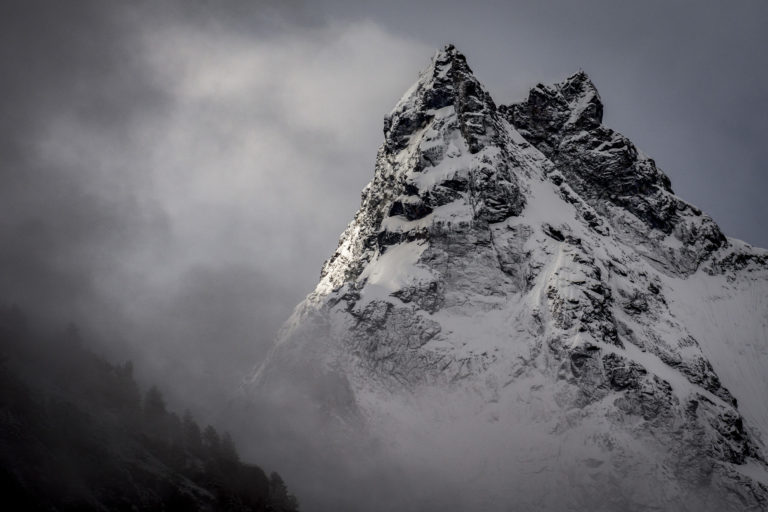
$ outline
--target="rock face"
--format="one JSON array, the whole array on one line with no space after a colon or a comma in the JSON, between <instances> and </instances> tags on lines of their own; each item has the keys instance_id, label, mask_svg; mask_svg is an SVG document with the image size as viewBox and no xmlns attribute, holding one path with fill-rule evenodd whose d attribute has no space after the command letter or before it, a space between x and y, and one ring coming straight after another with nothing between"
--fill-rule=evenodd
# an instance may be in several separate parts
<instances>
[{"instance_id":1,"label":"rock face","mask_svg":"<svg viewBox=\"0 0 768 512\"><path fill-rule=\"evenodd\" d=\"M553 86L536 85L525 102L498 107L453 46L442 49L388 116L372 182L363 190L361 207L322 270L320 282L287 323L267 361L257 369L247 387L248 394L294 401L328 419L329 430L364 432L415 465L451 479L436 468L453 464L478 475L479 487L465 490L456 510L768 510L768 481L762 436L768 436L768 314L768 253L724 236L708 216L674 195L668 178L625 137L602 125L603 106L594 84L582 71Z\"/></svg>"}]
</instances>

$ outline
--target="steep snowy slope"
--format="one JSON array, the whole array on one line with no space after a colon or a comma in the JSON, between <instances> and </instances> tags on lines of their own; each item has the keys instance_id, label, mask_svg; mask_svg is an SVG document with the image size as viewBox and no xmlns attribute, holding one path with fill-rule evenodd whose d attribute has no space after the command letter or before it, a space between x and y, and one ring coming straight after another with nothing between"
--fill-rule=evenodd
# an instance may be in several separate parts
<instances>
[{"instance_id":1,"label":"steep snowy slope","mask_svg":"<svg viewBox=\"0 0 768 512\"><path fill-rule=\"evenodd\" d=\"M336 433L362 432L381 443L393 459L450 486L467 489L450 503L454 510L760 510L768 508L768 483L762 438L768 436L768 320L768 255L724 236L710 218L674 195L667 177L626 138L602 125L602 105L596 89L584 72L551 87L537 86L524 103L497 107L455 48L449 46L436 54L430 65L385 119L385 141L379 151L373 181L363 190L361 207L322 271L320 283L289 319L267 361L256 371L247 389L251 395L294 404L327 419L325 429Z\"/></svg>"},{"instance_id":2,"label":"steep snowy slope","mask_svg":"<svg viewBox=\"0 0 768 512\"><path fill-rule=\"evenodd\" d=\"M686 326L699 342L706 358L712 362L715 372L738 400L738 407L750 426L754 427L764 440L768 439L768 251L755 249L737 240L729 240L730 250L710 262L689 279L668 279L670 308L675 317Z\"/></svg>"}]
</instances>

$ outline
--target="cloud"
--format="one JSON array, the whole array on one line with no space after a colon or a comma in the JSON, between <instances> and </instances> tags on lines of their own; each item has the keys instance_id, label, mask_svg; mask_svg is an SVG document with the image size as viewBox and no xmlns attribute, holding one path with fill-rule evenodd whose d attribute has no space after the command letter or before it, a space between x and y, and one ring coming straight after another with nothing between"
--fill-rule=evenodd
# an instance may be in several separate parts
<instances>
[{"instance_id":1,"label":"cloud","mask_svg":"<svg viewBox=\"0 0 768 512\"><path fill-rule=\"evenodd\" d=\"M63 61L47 73L61 85L45 87L45 105L27 104L24 113L34 127L26 131L17 190L3 236L5 263L14 273L6 277L4 298L43 311L60 323L73 318L106 342L103 349L115 356L135 358L147 381L162 376L173 397L215 405L219 395L236 386L239 376L259 360L295 304L314 287L322 263L357 206L360 188L370 179L383 116L411 82L432 50L413 40L394 36L369 20L268 31L231 30L234 22L214 23L174 16L159 22L137 14L124 23L105 10L96 24L101 32L113 27L116 40L100 60L83 57L108 36L100 33L70 51L84 62L80 71Z\"/></svg>"},{"instance_id":2,"label":"cloud","mask_svg":"<svg viewBox=\"0 0 768 512\"><path fill-rule=\"evenodd\" d=\"M305 292L313 285L322 259L329 254L336 239L357 203L358 191L369 180L383 116L407 82L402 77L415 76L426 50L421 45L391 36L369 21L307 31L303 36L276 37L259 40L236 34L203 34L179 26L147 35L143 42L152 73L174 101L163 115L147 120L139 127L152 133L151 151L132 151L129 159L139 158L151 174L155 190L168 217L178 253L172 268L163 270L163 278L172 280L192 266L246 265L284 282L284 286L294 288L303 282ZM317 259L308 263L308 251ZM91 141L91 133L81 135Z\"/></svg>"}]
</instances>

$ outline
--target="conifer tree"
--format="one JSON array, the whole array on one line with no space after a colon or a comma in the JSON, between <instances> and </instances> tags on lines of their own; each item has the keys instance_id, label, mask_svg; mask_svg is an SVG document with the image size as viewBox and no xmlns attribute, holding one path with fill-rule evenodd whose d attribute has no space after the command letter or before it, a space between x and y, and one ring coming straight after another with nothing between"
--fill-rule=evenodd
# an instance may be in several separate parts
<instances>
[{"instance_id":1,"label":"conifer tree","mask_svg":"<svg viewBox=\"0 0 768 512\"><path fill-rule=\"evenodd\" d=\"M202 455L202 441L200 428L192 416L190 411L187 409L184 413L182 421L182 424L184 443L186 449L193 454L198 456Z\"/></svg>"},{"instance_id":2,"label":"conifer tree","mask_svg":"<svg viewBox=\"0 0 768 512\"><path fill-rule=\"evenodd\" d=\"M220 453L221 445L220 437L213 426L208 425L203 432L202 437L203 447L209 458L218 458Z\"/></svg>"},{"instance_id":3,"label":"conifer tree","mask_svg":"<svg viewBox=\"0 0 768 512\"><path fill-rule=\"evenodd\" d=\"M221 458L226 461L231 462L238 462L239 458L233 441L229 433L225 432L221 438L220 453Z\"/></svg>"}]
</instances>

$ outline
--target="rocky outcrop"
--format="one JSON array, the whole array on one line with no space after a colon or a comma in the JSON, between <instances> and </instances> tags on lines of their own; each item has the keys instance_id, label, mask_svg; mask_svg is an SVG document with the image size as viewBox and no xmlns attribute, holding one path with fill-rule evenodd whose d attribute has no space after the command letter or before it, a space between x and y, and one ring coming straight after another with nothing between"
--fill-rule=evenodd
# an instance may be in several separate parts
<instances>
[{"instance_id":1,"label":"rocky outcrop","mask_svg":"<svg viewBox=\"0 0 768 512\"><path fill-rule=\"evenodd\" d=\"M501 107L500 111L522 135L553 162L569 186L582 199L608 219L618 237L630 231L629 238L641 235L655 243L668 236L680 241L680 250L664 251L660 243L653 244L654 252L679 271L692 272L708 256L727 242L714 222L699 210L674 195L669 178L657 168L654 160L644 155L626 137L602 125L603 106L596 88L587 75L581 70L562 82L549 87L540 84L532 89L527 100L517 104Z\"/></svg>"}]
</instances>

